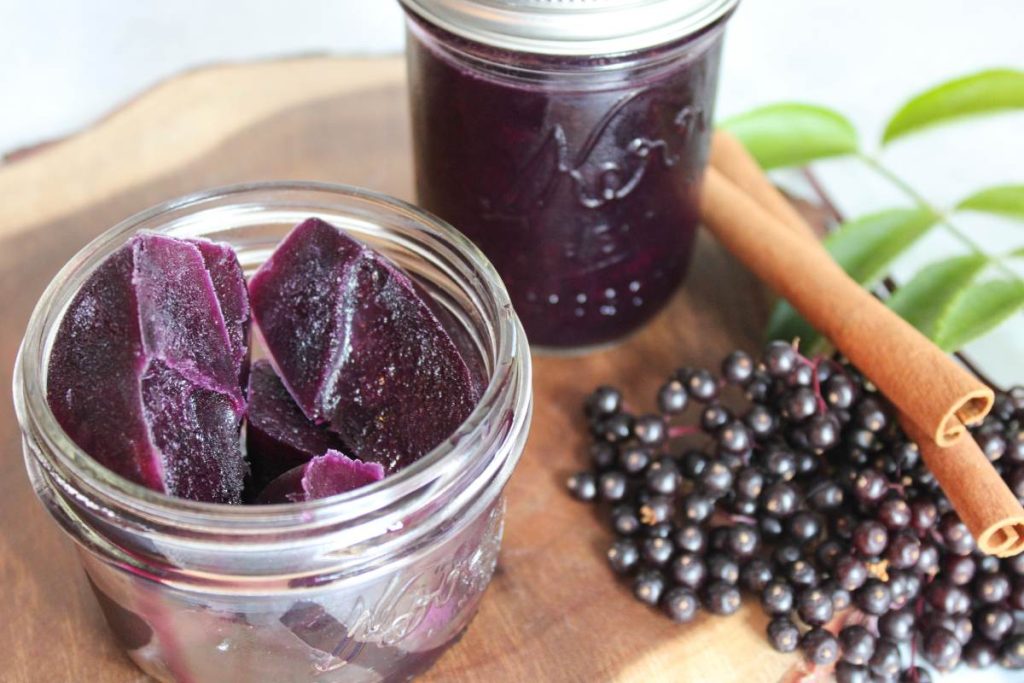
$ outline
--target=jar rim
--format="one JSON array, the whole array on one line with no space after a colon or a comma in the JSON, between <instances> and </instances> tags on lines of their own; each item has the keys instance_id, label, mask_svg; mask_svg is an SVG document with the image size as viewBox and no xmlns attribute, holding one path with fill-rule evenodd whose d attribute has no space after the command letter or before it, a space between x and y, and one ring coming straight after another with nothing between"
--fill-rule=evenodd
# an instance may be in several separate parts
<instances>
[{"instance_id":1,"label":"jar rim","mask_svg":"<svg viewBox=\"0 0 1024 683\"><path fill-rule=\"evenodd\" d=\"M724 18L734 10L740 0L400 0L405 10L438 27L464 38L497 48L542 55L587 56L625 53L656 47L694 34Z\"/></svg>"},{"instance_id":2,"label":"jar rim","mask_svg":"<svg viewBox=\"0 0 1024 683\"><path fill-rule=\"evenodd\" d=\"M527 343L502 281L486 257L470 240L448 224L408 202L368 190L340 184L311 181L266 181L231 185L192 193L160 203L125 219L87 244L62 267L42 294L33 311L17 356L14 374L14 400L17 417L23 431L31 429L34 436L45 438L49 446L43 457L95 493L116 502L118 507L151 521L245 535L246 531L262 534L281 533L292 527L308 527L312 517L325 525L355 522L435 482L459 474L450 470L462 460L450 458L453 451L477 438L497 397L509 390L510 381L529 387L531 367ZM269 505L229 505L189 500L154 491L125 478L100 464L75 444L58 423L45 398L46 363L55 332L52 323L59 322L79 285L67 280L69 274L95 260L80 279L91 273L101 258L120 245L144 223L175 211L201 211L206 203L249 195L292 192L329 196L334 199L354 202L411 217L428 237L447 243L479 273L478 282L493 299L497 319L493 365L489 369L487 384L476 406L451 436L409 466L373 484L335 496L305 502ZM57 312L47 310L63 295L66 300ZM524 419L528 428L531 401L527 395ZM510 376L518 365L523 370L517 381ZM77 488L69 494L81 498Z\"/></svg>"}]
</instances>

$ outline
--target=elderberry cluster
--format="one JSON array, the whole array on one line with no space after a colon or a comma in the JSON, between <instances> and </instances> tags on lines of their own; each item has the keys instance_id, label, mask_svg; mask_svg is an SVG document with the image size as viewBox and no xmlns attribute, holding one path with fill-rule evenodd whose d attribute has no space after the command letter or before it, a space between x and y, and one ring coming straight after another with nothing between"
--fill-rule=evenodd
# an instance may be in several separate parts
<instances>
[{"instance_id":1,"label":"elderberry cluster","mask_svg":"<svg viewBox=\"0 0 1024 683\"><path fill-rule=\"evenodd\" d=\"M590 394L584 406L591 434L590 468L569 477L568 488L580 500L598 502L616 537L606 555L613 571L630 579L636 599L662 609L673 621L688 623L701 611L728 616L739 609L743 590L757 599L771 619L766 632L773 647L784 652L800 649L813 666L834 666L838 682L931 681L925 662L938 671L949 671L963 661L973 667L1024 668L1024 555L1002 560L983 554L894 418L891 406L859 372L842 358L808 360L787 342L771 342L758 360L743 351L735 351L722 362L720 377L705 369L683 368L672 374L657 392L657 414L630 413L619 390L603 385ZM998 393L993 411L973 435L1017 496L1024 498L1024 386Z\"/></svg>"}]
</instances>

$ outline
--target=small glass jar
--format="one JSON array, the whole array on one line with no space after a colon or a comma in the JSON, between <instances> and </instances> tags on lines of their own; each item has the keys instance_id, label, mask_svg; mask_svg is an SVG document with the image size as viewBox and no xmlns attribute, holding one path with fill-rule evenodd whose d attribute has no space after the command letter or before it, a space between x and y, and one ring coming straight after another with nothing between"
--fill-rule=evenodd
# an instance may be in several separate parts
<instances>
[{"instance_id":1,"label":"small glass jar","mask_svg":"<svg viewBox=\"0 0 1024 683\"><path fill-rule=\"evenodd\" d=\"M724 23L738 0L401 0L408 14L407 56L418 200L421 206L454 225L481 246L503 278L533 347L576 348L608 344L636 329L663 307L685 275L695 236L699 187L707 155Z\"/></svg>"},{"instance_id":2,"label":"small glass jar","mask_svg":"<svg viewBox=\"0 0 1024 683\"><path fill-rule=\"evenodd\" d=\"M33 313L16 364L14 393L29 475L36 492L53 517L76 542L81 561L111 628L135 662L158 680L197 683L404 680L428 667L465 630L494 571L505 516L502 491L523 449L532 412L531 364L524 336L499 278L479 250L452 228L406 203L354 189L313 183L272 183L241 186L191 195L150 209L119 224L83 249L52 281ZM482 399L463 425L448 439L412 465L382 481L336 497L289 505L225 506L167 497L115 475L82 452L59 427L45 400L47 358L63 311L95 266L139 230L225 241L234 247L247 274L253 273L294 225L312 215L331 222L379 250L407 270L448 314L456 339L477 356L488 381Z\"/></svg>"}]
</instances>

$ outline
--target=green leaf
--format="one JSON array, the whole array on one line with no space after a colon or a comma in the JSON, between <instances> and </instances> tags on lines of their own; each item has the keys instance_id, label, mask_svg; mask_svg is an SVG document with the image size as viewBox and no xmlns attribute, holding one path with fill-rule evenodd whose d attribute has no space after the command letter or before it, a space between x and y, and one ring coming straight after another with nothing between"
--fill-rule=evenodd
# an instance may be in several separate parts
<instances>
[{"instance_id":1,"label":"green leaf","mask_svg":"<svg viewBox=\"0 0 1024 683\"><path fill-rule=\"evenodd\" d=\"M886 210L861 217L846 223L826 238L825 247L853 279L862 285L871 285L883 275L886 268L894 259L932 228L938 220L938 216L929 210L920 208Z\"/></svg>"},{"instance_id":2,"label":"green leaf","mask_svg":"<svg viewBox=\"0 0 1024 683\"><path fill-rule=\"evenodd\" d=\"M1024 72L1011 69L996 69L976 73L949 81L932 88L912 98L890 119L883 136L883 144L929 127L957 119L1012 109L1024 109Z\"/></svg>"},{"instance_id":3,"label":"green leaf","mask_svg":"<svg viewBox=\"0 0 1024 683\"><path fill-rule=\"evenodd\" d=\"M958 203L956 207L957 210L969 210L989 213L1024 220L1024 185L1004 185L985 189L977 192Z\"/></svg>"},{"instance_id":4,"label":"green leaf","mask_svg":"<svg viewBox=\"0 0 1024 683\"><path fill-rule=\"evenodd\" d=\"M1024 282L1015 278L990 280L972 285L964 290L955 299L947 312L937 324L933 339L943 350L952 351L962 347L971 340L984 334L1024 306Z\"/></svg>"},{"instance_id":5,"label":"green leaf","mask_svg":"<svg viewBox=\"0 0 1024 683\"><path fill-rule=\"evenodd\" d=\"M818 159L855 153L859 148L856 130L846 118L833 110L813 105L798 103L780 103L762 107L726 120L718 125L737 136L764 169L802 165Z\"/></svg>"},{"instance_id":6,"label":"green leaf","mask_svg":"<svg viewBox=\"0 0 1024 683\"><path fill-rule=\"evenodd\" d=\"M1012 258L1024 258L1024 247L1019 247L1008 254Z\"/></svg>"},{"instance_id":7,"label":"green leaf","mask_svg":"<svg viewBox=\"0 0 1024 683\"><path fill-rule=\"evenodd\" d=\"M847 222L825 239L824 246L834 258L854 280L863 285L870 286L883 275L888 265L905 250L932 228L938 219L937 215L925 209L911 208L907 209L891 209L872 214ZM768 339L790 339L799 335L804 345L811 346L819 337L805 320L786 302L779 302L772 313L766 332Z\"/></svg>"},{"instance_id":8,"label":"green leaf","mask_svg":"<svg viewBox=\"0 0 1024 683\"><path fill-rule=\"evenodd\" d=\"M934 339L936 326L950 308L955 300L974 280L990 261L984 254L972 254L965 256L952 258L925 266L910 280L899 288L886 302L889 307L927 336Z\"/></svg>"}]
</instances>

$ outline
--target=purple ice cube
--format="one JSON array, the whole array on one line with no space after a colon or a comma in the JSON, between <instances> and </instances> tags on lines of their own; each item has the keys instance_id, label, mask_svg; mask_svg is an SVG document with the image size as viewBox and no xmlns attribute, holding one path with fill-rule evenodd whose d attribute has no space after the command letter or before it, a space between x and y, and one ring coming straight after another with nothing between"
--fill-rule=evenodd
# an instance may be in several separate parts
<instances>
[{"instance_id":1,"label":"purple ice cube","mask_svg":"<svg viewBox=\"0 0 1024 683\"><path fill-rule=\"evenodd\" d=\"M311 459L330 450L344 451L344 446L338 436L324 427L316 425L305 417L267 360L258 360L253 363L249 377L246 437L247 453L251 469L254 489L258 491L284 472L307 462Z\"/></svg>"},{"instance_id":2,"label":"purple ice cube","mask_svg":"<svg viewBox=\"0 0 1024 683\"><path fill-rule=\"evenodd\" d=\"M202 255L220 306L229 340L233 362L240 367L239 385L245 386L248 378L249 362L249 337L251 316L248 293L243 271L234 250L230 245L201 239L191 239L190 242L196 245Z\"/></svg>"},{"instance_id":3,"label":"purple ice cube","mask_svg":"<svg viewBox=\"0 0 1024 683\"><path fill-rule=\"evenodd\" d=\"M468 415L480 396L465 360L413 281L386 258L323 221L310 218L293 229L249 283L252 309L273 361L286 387L308 418L319 424L329 424L360 459L382 463L389 473L407 465L448 437Z\"/></svg>"},{"instance_id":4,"label":"purple ice cube","mask_svg":"<svg viewBox=\"0 0 1024 683\"><path fill-rule=\"evenodd\" d=\"M68 435L86 452L108 468L137 483L168 494L206 502L239 503L245 467L238 439L245 403L239 380L247 351L232 340L243 342L248 333L228 328L248 325L242 305L220 300L218 292L244 287L244 280L231 284L231 277L242 278L237 264L207 263L195 243L152 234L139 234L99 265L73 299L60 324L48 365L47 398L55 416ZM229 326L223 315L228 310L236 311Z\"/></svg>"},{"instance_id":5,"label":"purple ice cube","mask_svg":"<svg viewBox=\"0 0 1024 683\"><path fill-rule=\"evenodd\" d=\"M256 502L260 504L289 503L301 502L328 497L350 491L380 480L384 477L384 469L379 463L367 463L352 459L335 450L329 450L323 455L312 458L309 462L289 470L272 481L258 496Z\"/></svg>"}]
</instances>

